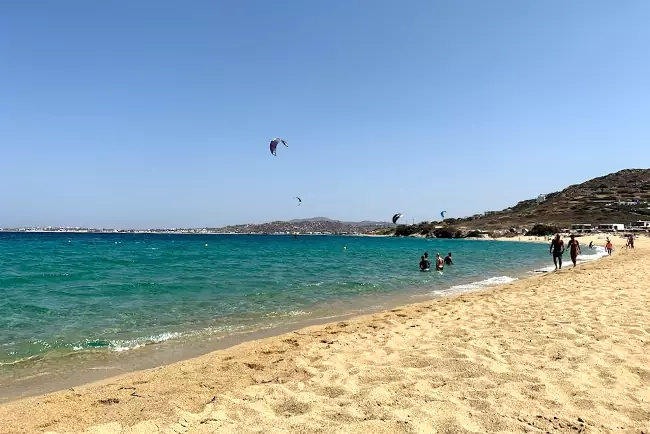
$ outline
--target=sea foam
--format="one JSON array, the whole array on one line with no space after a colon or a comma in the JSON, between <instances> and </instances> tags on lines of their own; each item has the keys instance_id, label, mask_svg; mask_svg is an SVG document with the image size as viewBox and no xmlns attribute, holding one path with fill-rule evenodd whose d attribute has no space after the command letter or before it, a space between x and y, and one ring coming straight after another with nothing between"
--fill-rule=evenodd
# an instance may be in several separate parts
<instances>
[{"instance_id":1,"label":"sea foam","mask_svg":"<svg viewBox=\"0 0 650 434\"><path fill-rule=\"evenodd\" d=\"M479 281L473 282L466 284L455 285L445 289L437 289L428 293L427 295L441 296L442 295L450 295L458 293L473 291L499 285L510 283L519 279L507 276L498 276Z\"/></svg>"}]
</instances>

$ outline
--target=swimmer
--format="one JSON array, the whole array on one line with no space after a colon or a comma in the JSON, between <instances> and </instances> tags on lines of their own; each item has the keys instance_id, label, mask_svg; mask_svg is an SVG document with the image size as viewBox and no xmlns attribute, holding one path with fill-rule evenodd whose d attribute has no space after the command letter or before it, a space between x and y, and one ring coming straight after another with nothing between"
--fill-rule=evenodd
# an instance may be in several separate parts
<instances>
[{"instance_id":1,"label":"swimmer","mask_svg":"<svg viewBox=\"0 0 650 434\"><path fill-rule=\"evenodd\" d=\"M421 271L425 271L429 269L429 263L425 258L425 256L421 256L421 260L419 264L420 270Z\"/></svg>"},{"instance_id":2,"label":"swimmer","mask_svg":"<svg viewBox=\"0 0 650 434\"><path fill-rule=\"evenodd\" d=\"M444 262L439 253L436 253L436 270L438 271L442 271L444 268Z\"/></svg>"},{"instance_id":3,"label":"swimmer","mask_svg":"<svg viewBox=\"0 0 650 434\"><path fill-rule=\"evenodd\" d=\"M447 256L444 259L444 264L447 265L453 265L452 257L452 253L450 251Z\"/></svg>"}]
</instances>

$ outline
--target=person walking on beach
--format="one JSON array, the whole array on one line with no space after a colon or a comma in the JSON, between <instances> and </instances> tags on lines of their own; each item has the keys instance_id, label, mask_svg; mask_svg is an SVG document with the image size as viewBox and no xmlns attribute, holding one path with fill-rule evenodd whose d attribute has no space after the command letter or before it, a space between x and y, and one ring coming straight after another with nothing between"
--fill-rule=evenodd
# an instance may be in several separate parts
<instances>
[{"instance_id":1,"label":"person walking on beach","mask_svg":"<svg viewBox=\"0 0 650 434\"><path fill-rule=\"evenodd\" d=\"M436 253L436 270L438 271L442 271L444 268L444 262L440 255L440 253Z\"/></svg>"},{"instance_id":2,"label":"person walking on beach","mask_svg":"<svg viewBox=\"0 0 650 434\"><path fill-rule=\"evenodd\" d=\"M568 244L568 245L570 249L570 255L574 268L575 268L577 261L577 256L582 253L581 252L580 246L578 241L576 240L574 235L573 234L570 236L570 240Z\"/></svg>"},{"instance_id":3,"label":"person walking on beach","mask_svg":"<svg viewBox=\"0 0 650 434\"><path fill-rule=\"evenodd\" d=\"M556 271L557 270L562 268L562 256L564 252L565 248L564 247L564 243L559 234L557 234L555 238L552 240L549 251L552 255Z\"/></svg>"},{"instance_id":4,"label":"person walking on beach","mask_svg":"<svg viewBox=\"0 0 650 434\"><path fill-rule=\"evenodd\" d=\"M611 256L613 250L613 246L609 238L607 238L605 247L608 254L609 255Z\"/></svg>"},{"instance_id":5,"label":"person walking on beach","mask_svg":"<svg viewBox=\"0 0 650 434\"><path fill-rule=\"evenodd\" d=\"M634 236L635 235L631 234L628 239L628 248L634 249Z\"/></svg>"},{"instance_id":6,"label":"person walking on beach","mask_svg":"<svg viewBox=\"0 0 650 434\"><path fill-rule=\"evenodd\" d=\"M444 259L444 264L447 265L453 265L452 257L452 253L450 251L447 256Z\"/></svg>"}]
</instances>

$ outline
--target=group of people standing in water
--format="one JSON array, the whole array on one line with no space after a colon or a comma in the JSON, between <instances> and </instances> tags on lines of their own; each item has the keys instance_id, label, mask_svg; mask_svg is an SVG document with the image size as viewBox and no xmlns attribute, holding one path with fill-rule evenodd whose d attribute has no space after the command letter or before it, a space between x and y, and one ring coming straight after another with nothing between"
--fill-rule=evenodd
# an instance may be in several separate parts
<instances>
[{"instance_id":1,"label":"group of people standing in water","mask_svg":"<svg viewBox=\"0 0 650 434\"><path fill-rule=\"evenodd\" d=\"M447 256L443 259L440 254L441 253L436 253L435 266L436 271L442 271L445 265L453 265L452 254L450 251ZM425 252L423 256L421 256L421 260L419 266L421 271L429 271L431 268L431 262L429 259L428 252Z\"/></svg>"},{"instance_id":2,"label":"group of people standing in water","mask_svg":"<svg viewBox=\"0 0 650 434\"><path fill-rule=\"evenodd\" d=\"M558 233L552 240L550 245L549 252L552 256L556 271L562 268L562 257L565 251L565 244ZM574 234L570 235L570 239L567 245L570 252L570 257L574 267L577 265L577 258L581 253L580 245ZM452 254L451 252L443 259L439 253L436 253L435 266L435 271L442 271L445 265L453 265ZM419 265L420 271L429 271L432 265L427 251L425 252L420 261ZM605 247L609 255L612 255L613 246L609 238L607 237ZM627 248L634 248L634 235L628 236ZM593 240L589 244L589 249L593 249Z\"/></svg>"}]
</instances>

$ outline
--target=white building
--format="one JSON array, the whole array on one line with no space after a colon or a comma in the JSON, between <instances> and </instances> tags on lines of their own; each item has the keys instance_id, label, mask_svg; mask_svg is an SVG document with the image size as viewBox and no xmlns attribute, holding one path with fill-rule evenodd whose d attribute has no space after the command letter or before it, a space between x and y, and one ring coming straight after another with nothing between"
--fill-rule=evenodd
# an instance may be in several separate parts
<instances>
[{"instance_id":1,"label":"white building","mask_svg":"<svg viewBox=\"0 0 650 434\"><path fill-rule=\"evenodd\" d=\"M572 224L571 227L571 231L578 233L586 233L593 232L594 228L591 224Z\"/></svg>"},{"instance_id":2,"label":"white building","mask_svg":"<svg viewBox=\"0 0 650 434\"><path fill-rule=\"evenodd\" d=\"M547 195L545 194L540 194L537 198L537 204L540 204L546 201L547 197Z\"/></svg>"},{"instance_id":3,"label":"white building","mask_svg":"<svg viewBox=\"0 0 650 434\"><path fill-rule=\"evenodd\" d=\"M650 221L639 221L631 223L630 227L633 229L650 229Z\"/></svg>"},{"instance_id":4,"label":"white building","mask_svg":"<svg viewBox=\"0 0 650 434\"><path fill-rule=\"evenodd\" d=\"M598 225L598 230L605 231L622 231L626 230L624 224L600 224L602 225Z\"/></svg>"}]
</instances>

